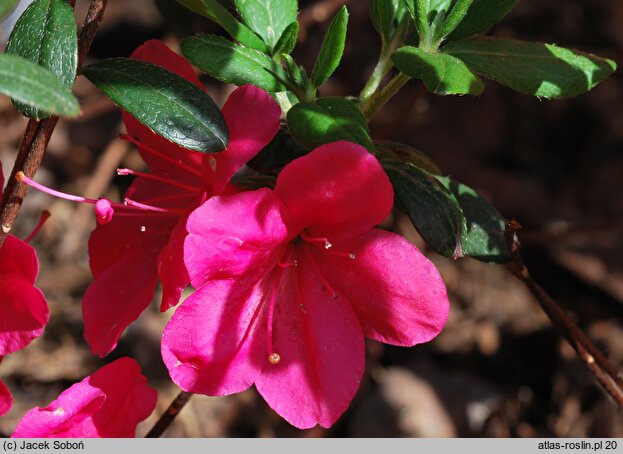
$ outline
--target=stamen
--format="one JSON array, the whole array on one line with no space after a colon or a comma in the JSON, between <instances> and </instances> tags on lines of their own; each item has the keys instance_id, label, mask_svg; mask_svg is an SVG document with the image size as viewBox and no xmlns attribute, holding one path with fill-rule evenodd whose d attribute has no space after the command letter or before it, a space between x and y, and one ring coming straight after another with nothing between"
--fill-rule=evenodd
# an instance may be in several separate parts
<instances>
[{"instance_id":1,"label":"stamen","mask_svg":"<svg viewBox=\"0 0 623 454\"><path fill-rule=\"evenodd\" d=\"M298 264L297 260L293 260L292 262L280 262L279 261L278 266L283 269L291 267L297 267L298 265Z\"/></svg>"},{"instance_id":2,"label":"stamen","mask_svg":"<svg viewBox=\"0 0 623 454\"><path fill-rule=\"evenodd\" d=\"M147 211L151 211L161 213L180 214L184 214L185 212L184 210L178 209L163 208L145 204L138 202L128 198L124 198L123 204L126 206L138 208Z\"/></svg>"},{"instance_id":3,"label":"stamen","mask_svg":"<svg viewBox=\"0 0 623 454\"><path fill-rule=\"evenodd\" d=\"M148 152L159 158L172 163L185 170L195 175L200 177L202 176L201 172L194 168L184 163L156 150L145 145L133 137L126 134L122 134L118 136L123 140L128 141L132 143L143 150Z\"/></svg>"},{"instance_id":4,"label":"stamen","mask_svg":"<svg viewBox=\"0 0 623 454\"><path fill-rule=\"evenodd\" d=\"M338 256L347 257L353 260L356 259L356 254L352 252L345 252L337 250L332 249L334 245L326 238L320 238L312 237L303 230L300 234L301 238L305 241L311 243L318 243L324 245L324 248L328 250L332 254Z\"/></svg>"},{"instance_id":5,"label":"stamen","mask_svg":"<svg viewBox=\"0 0 623 454\"><path fill-rule=\"evenodd\" d=\"M272 331L273 325L274 312L276 304L277 295L281 278L282 272L280 269L276 278L276 286L272 290L268 313L267 318L267 342L268 360L271 364L275 365L279 363L281 359L280 355L274 351L272 341L273 335Z\"/></svg>"},{"instance_id":6,"label":"stamen","mask_svg":"<svg viewBox=\"0 0 623 454\"><path fill-rule=\"evenodd\" d=\"M318 243L324 245L325 249L329 249L333 246L332 245L327 238L317 238L309 236L304 230L299 234L304 241L314 243Z\"/></svg>"},{"instance_id":7,"label":"stamen","mask_svg":"<svg viewBox=\"0 0 623 454\"><path fill-rule=\"evenodd\" d=\"M159 214L176 215L184 214L183 210L160 208L149 205L142 204L129 199L125 199L124 203L113 203L106 199L99 199L97 200L69 194L49 188L48 188L28 177L20 170L16 175L16 180L47 194L66 200L82 203L86 203L94 205L98 223L103 224L109 223L114 215L128 215L128 213L115 213L115 209L132 209L136 210L154 212Z\"/></svg>"},{"instance_id":8,"label":"stamen","mask_svg":"<svg viewBox=\"0 0 623 454\"><path fill-rule=\"evenodd\" d=\"M133 175L136 176L157 181L195 193L200 193L201 189L192 186L177 182L171 179L150 173L135 171L131 169L123 168L117 169L117 174L121 176Z\"/></svg>"},{"instance_id":9,"label":"stamen","mask_svg":"<svg viewBox=\"0 0 623 454\"><path fill-rule=\"evenodd\" d=\"M305 252L306 253L314 271L322 283L332 296L333 300L337 300L339 297L338 293L333 288L326 280L318 268L316 263L310 252L308 248L304 248Z\"/></svg>"},{"instance_id":10,"label":"stamen","mask_svg":"<svg viewBox=\"0 0 623 454\"><path fill-rule=\"evenodd\" d=\"M45 223L50 217L51 215L49 211L45 210L41 213L38 223L31 233L26 237L24 241L26 242L30 242L39 232Z\"/></svg>"}]
</instances>

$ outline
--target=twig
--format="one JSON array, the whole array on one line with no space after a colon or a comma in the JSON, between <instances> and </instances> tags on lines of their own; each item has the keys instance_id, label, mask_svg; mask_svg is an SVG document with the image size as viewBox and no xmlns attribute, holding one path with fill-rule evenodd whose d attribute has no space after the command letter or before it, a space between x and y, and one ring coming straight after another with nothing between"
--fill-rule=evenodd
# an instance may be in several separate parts
<instances>
[{"instance_id":1,"label":"twig","mask_svg":"<svg viewBox=\"0 0 623 454\"><path fill-rule=\"evenodd\" d=\"M53 116L40 121L31 119L28 123L11 175L6 187L0 207L0 248L11 230L29 186L16 181L15 176L19 171L32 178L40 165L49 141L58 121L58 117ZM79 68L90 48L107 4L107 0L92 0L89 9L84 25L80 33L78 47L78 66Z\"/></svg>"},{"instance_id":2,"label":"twig","mask_svg":"<svg viewBox=\"0 0 623 454\"><path fill-rule=\"evenodd\" d=\"M530 275L519 253L520 246L516 233L521 227L517 221L512 220L508 222L506 231L507 241L511 249L512 261L505 266L514 276L524 283L535 297L550 320L560 333L569 343L607 393L623 408L623 381L617 369L593 343L588 337L572 320L565 312Z\"/></svg>"},{"instance_id":3,"label":"twig","mask_svg":"<svg viewBox=\"0 0 623 454\"><path fill-rule=\"evenodd\" d=\"M159 438L165 431L184 407L191 397L192 397L193 393L181 391L153 427L144 438Z\"/></svg>"}]
</instances>

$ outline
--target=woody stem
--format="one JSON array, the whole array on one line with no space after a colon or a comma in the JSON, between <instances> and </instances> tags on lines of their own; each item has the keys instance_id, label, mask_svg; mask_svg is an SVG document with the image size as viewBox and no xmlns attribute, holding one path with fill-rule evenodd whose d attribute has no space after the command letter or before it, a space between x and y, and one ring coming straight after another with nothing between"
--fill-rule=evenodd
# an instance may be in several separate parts
<instances>
[{"instance_id":1,"label":"woody stem","mask_svg":"<svg viewBox=\"0 0 623 454\"><path fill-rule=\"evenodd\" d=\"M17 181L16 176L19 171L32 178L39 167L52 134L58 122L59 117L54 116L41 120L29 120L14 166L3 195L2 204L0 204L0 248L11 229L21 207L22 202L28 189L27 185ZM88 13L79 36L78 47L78 66L79 68L90 48L106 7L107 0L91 0Z\"/></svg>"},{"instance_id":2,"label":"woody stem","mask_svg":"<svg viewBox=\"0 0 623 454\"><path fill-rule=\"evenodd\" d=\"M623 409L623 380L618 370L593 343L589 338L573 321L566 313L530 275L519 253L519 243L516 233L520 226L516 221L510 221L507 226L506 236L512 255L512 261L506 265L507 269L518 279L523 282L535 297L554 326L574 349L579 357L595 377L602 387L614 400Z\"/></svg>"},{"instance_id":3,"label":"woody stem","mask_svg":"<svg viewBox=\"0 0 623 454\"><path fill-rule=\"evenodd\" d=\"M167 409L145 437L146 438L159 438L171 424L193 395L193 393L181 391L172 402Z\"/></svg>"}]
</instances>

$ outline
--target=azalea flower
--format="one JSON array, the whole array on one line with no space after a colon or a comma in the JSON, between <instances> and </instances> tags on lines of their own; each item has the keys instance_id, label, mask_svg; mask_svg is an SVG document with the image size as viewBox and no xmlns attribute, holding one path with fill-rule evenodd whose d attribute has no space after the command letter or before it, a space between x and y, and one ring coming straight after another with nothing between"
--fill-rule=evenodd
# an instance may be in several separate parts
<instances>
[{"instance_id":1,"label":"azalea flower","mask_svg":"<svg viewBox=\"0 0 623 454\"><path fill-rule=\"evenodd\" d=\"M38 273L39 266L35 251L28 243L12 235L8 235L0 249L0 358L25 347L33 340L42 334L45 326L49 319L49 311L47 303L41 291L34 286ZM9 389L0 381L0 415L4 414L11 408L12 400ZM2 200L2 190L4 183L1 162L0 164L0 204ZM30 236L34 236L38 228Z\"/></svg>"},{"instance_id":2,"label":"azalea flower","mask_svg":"<svg viewBox=\"0 0 623 454\"><path fill-rule=\"evenodd\" d=\"M27 412L17 425L12 437L17 438L134 438L137 424L147 418L154 410L157 398L157 392L147 385L147 380L141 373L140 367L136 361L130 358L121 358L101 368L91 375L62 392L57 399L44 408L36 407Z\"/></svg>"},{"instance_id":3,"label":"azalea flower","mask_svg":"<svg viewBox=\"0 0 623 454\"><path fill-rule=\"evenodd\" d=\"M186 234L185 226L188 214L212 195L235 192L227 184L234 174L272 140L280 126L281 108L267 93L253 86L243 86L232 92L221 110L231 137L227 149L221 152L206 154L185 149L157 135L124 111L123 120L128 133L122 137L136 145L141 156L151 169L150 173L118 168L118 174L136 176L125 196L123 203L112 203L106 199L94 200L65 194L43 187L24 175L18 175L21 181L53 195L75 201L95 204L98 223L89 240L90 266L94 279L85 294L82 307L85 327L84 336L95 354L105 356L115 348L122 333L145 309L152 300L157 282L161 280L163 291L161 310L164 311L178 303L182 292L189 282L183 259L183 241ZM131 57L158 65L178 74L203 89L202 85L187 62L159 41L153 40L145 43L133 53Z\"/></svg>"},{"instance_id":4,"label":"azalea flower","mask_svg":"<svg viewBox=\"0 0 623 454\"><path fill-rule=\"evenodd\" d=\"M364 368L364 337L399 346L409 346L433 340L447 321L449 302L444 284L434 265L400 235L373 228L384 220L393 206L393 188L378 161L362 147L345 141L324 145L287 165L278 177L274 191L268 189L211 198L191 214L187 223L188 234L184 246L184 260L195 292L179 306L163 333L162 355L173 381L186 391L210 395L225 395L240 392L254 384L268 405L297 428L330 427L345 410L358 389Z\"/></svg>"}]
</instances>

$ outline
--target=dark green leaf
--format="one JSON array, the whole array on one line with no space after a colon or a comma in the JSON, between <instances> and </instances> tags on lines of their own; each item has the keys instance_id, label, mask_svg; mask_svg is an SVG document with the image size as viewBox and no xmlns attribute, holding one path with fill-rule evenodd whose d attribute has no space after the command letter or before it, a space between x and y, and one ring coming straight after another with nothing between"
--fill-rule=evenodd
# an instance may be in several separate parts
<instances>
[{"instance_id":1,"label":"dark green leaf","mask_svg":"<svg viewBox=\"0 0 623 454\"><path fill-rule=\"evenodd\" d=\"M105 60L82 69L82 73L118 105L156 133L174 143L188 149L203 152L223 151L228 145L228 130L221 112L209 96L201 89L177 75L156 65L133 59L118 58Z\"/></svg>"},{"instance_id":2,"label":"dark green leaf","mask_svg":"<svg viewBox=\"0 0 623 454\"><path fill-rule=\"evenodd\" d=\"M281 129L270 143L255 156L247 165L252 169L259 172L273 172L279 170L292 161L308 153L308 150L304 148L295 141L287 130Z\"/></svg>"},{"instance_id":3,"label":"dark green leaf","mask_svg":"<svg viewBox=\"0 0 623 454\"><path fill-rule=\"evenodd\" d=\"M2 19L10 13L11 13L17 4L19 0L0 0L0 20Z\"/></svg>"},{"instance_id":4,"label":"dark green leaf","mask_svg":"<svg viewBox=\"0 0 623 454\"><path fill-rule=\"evenodd\" d=\"M454 41L462 39L485 32L502 20L515 5L518 0L474 0L468 14L455 30L455 31L448 36L448 40Z\"/></svg>"},{"instance_id":5,"label":"dark green leaf","mask_svg":"<svg viewBox=\"0 0 623 454\"><path fill-rule=\"evenodd\" d=\"M23 104L54 115L74 117L80 113L80 105L69 89L53 74L48 70L24 58L8 54L0 54L0 92Z\"/></svg>"},{"instance_id":6,"label":"dark green leaf","mask_svg":"<svg viewBox=\"0 0 623 454\"><path fill-rule=\"evenodd\" d=\"M312 83L314 87L319 87L328 79L338 66L342 57L344 50L347 30L348 18L348 11L344 5L332 20L324 40L317 59L313 68L311 76Z\"/></svg>"},{"instance_id":7,"label":"dark green leaf","mask_svg":"<svg viewBox=\"0 0 623 454\"><path fill-rule=\"evenodd\" d=\"M352 102L342 97L330 97L328 98L319 98L312 102L300 103L292 107L287 116L288 127L293 137L301 144L309 149L315 148L320 145L340 140L345 140L363 145L372 152L374 148L368 132L367 123L359 108Z\"/></svg>"},{"instance_id":8,"label":"dark green leaf","mask_svg":"<svg viewBox=\"0 0 623 454\"><path fill-rule=\"evenodd\" d=\"M400 162L413 164L418 167L434 175L441 175L442 173L438 166L433 161L429 156L417 149L401 143L388 141L373 141L376 148L376 155L379 160L391 160Z\"/></svg>"},{"instance_id":9,"label":"dark green leaf","mask_svg":"<svg viewBox=\"0 0 623 454\"><path fill-rule=\"evenodd\" d=\"M197 14L203 15L221 26L233 39L247 47L263 52L267 52L268 48L261 38L243 24L237 20L216 0L175 0Z\"/></svg>"},{"instance_id":10,"label":"dark green leaf","mask_svg":"<svg viewBox=\"0 0 623 454\"><path fill-rule=\"evenodd\" d=\"M287 26L296 21L297 17L297 0L235 0L236 7L243 21L254 31L261 36L270 49L273 49Z\"/></svg>"},{"instance_id":11,"label":"dark green leaf","mask_svg":"<svg viewBox=\"0 0 623 454\"><path fill-rule=\"evenodd\" d=\"M405 0L369 0L369 6L371 19L376 30L386 40L392 39L399 24L401 23L406 11L405 10L406 5Z\"/></svg>"},{"instance_id":12,"label":"dark green leaf","mask_svg":"<svg viewBox=\"0 0 623 454\"><path fill-rule=\"evenodd\" d=\"M463 20L467 14L474 0L457 0L456 2L445 19L443 26L439 35L440 38L443 38L452 33Z\"/></svg>"},{"instance_id":13,"label":"dark green leaf","mask_svg":"<svg viewBox=\"0 0 623 454\"><path fill-rule=\"evenodd\" d=\"M298 37L299 29L299 25L297 21L296 21L287 26L274 48L274 55L278 56L282 54L286 54L289 55L294 49L296 45Z\"/></svg>"},{"instance_id":14,"label":"dark green leaf","mask_svg":"<svg viewBox=\"0 0 623 454\"><path fill-rule=\"evenodd\" d=\"M448 43L442 50L462 60L476 72L522 93L547 98L566 98L576 96L593 88L616 70L616 65L613 61L577 51L546 44L494 38L472 38L466 40Z\"/></svg>"},{"instance_id":15,"label":"dark green leaf","mask_svg":"<svg viewBox=\"0 0 623 454\"><path fill-rule=\"evenodd\" d=\"M394 187L395 195L400 206L409 217L415 227L429 245L437 252L445 256L458 258L462 255L459 241L464 220L462 212L456 199L435 177L411 164L385 160L381 162Z\"/></svg>"},{"instance_id":16,"label":"dark green leaf","mask_svg":"<svg viewBox=\"0 0 623 454\"><path fill-rule=\"evenodd\" d=\"M47 69L56 76L69 88L73 85L77 67L77 27L73 12L66 0L35 0L24 12L18 20L12 32L6 48L6 53L22 57ZM43 118L49 114L17 102L15 107L25 115L32 118Z\"/></svg>"},{"instance_id":17,"label":"dark green leaf","mask_svg":"<svg viewBox=\"0 0 623 454\"><path fill-rule=\"evenodd\" d=\"M511 260L511 254L505 236L506 221L500 213L474 190L467 186L444 177L436 177L444 186L450 190L460 205L464 218L461 236L461 244L462 254L485 262L504 263Z\"/></svg>"},{"instance_id":18,"label":"dark green leaf","mask_svg":"<svg viewBox=\"0 0 623 454\"><path fill-rule=\"evenodd\" d=\"M286 54L282 54L282 59L285 66L285 70L288 76L289 80L293 82L297 87L304 89L308 79L304 71L304 68L300 67L290 55Z\"/></svg>"},{"instance_id":19,"label":"dark green leaf","mask_svg":"<svg viewBox=\"0 0 623 454\"><path fill-rule=\"evenodd\" d=\"M401 72L409 76L421 79L429 90L434 93L443 95L462 94L480 95L484 88L484 84L462 61L448 54L428 52L422 49L409 46L405 46L397 50L392 56L393 63Z\"/></svg>"},{"instance_id":20,"label":"dark green leaf","mask_svg":"<svg viewBox=\"0 0 623 454\"><path fill-rule=\"evenodd\" d=\"M268 56L262 52L240 45L233 43L222 37L210 35L202 35L184 39L181 44L181 50L185 57L207 74L221 81L238 85L252 84L270 92L284 91L286 88L275 74L279 74L281 79L286 79L281 67Z\"/></svg>"}]
</instances>

